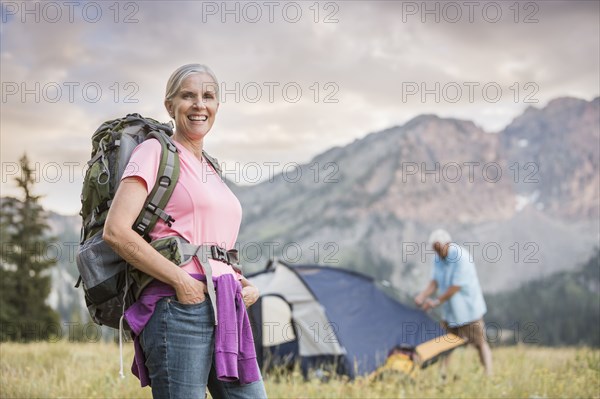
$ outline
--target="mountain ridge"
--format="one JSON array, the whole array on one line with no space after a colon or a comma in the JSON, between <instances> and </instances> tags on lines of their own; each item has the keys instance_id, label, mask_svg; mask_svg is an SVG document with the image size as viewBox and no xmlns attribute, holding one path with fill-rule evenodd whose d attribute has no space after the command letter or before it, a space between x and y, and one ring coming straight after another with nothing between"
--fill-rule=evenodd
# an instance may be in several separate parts
<instances>
[{"instance_id":1,"label":"mountain ridge","mask_svg":"<svg viewBox=\"0 0 600 399\"><path fill-rule=\"evenodd\" d=\"M425 268L411 266L388 253L402 255L401 246L408 243L424 243L430 230L440 225L454 231L461 240L500 245L504 252L505 269L518 276L497 280L497 265L481 260L479 266L486 288L490 291L506 290L520 283L519 274L531 278L544 272L563 270L575 259L583 261L590 253L585 249L599 239L592 232L597 231L598 175L598 115L598 98L590 101L566 97L556 99L540 109L532 107L514 120L499 133L488 133L471 121L420 114L403 125L371 133L343 147L336 147L317 155L309 164L299 165L304 175L311 177L309 166L315 163L336 165L339 172L334 183L329 185L304 181L287 182L280 176L239 193L245 214L239 240L242 244L265 240L279 240L280 246L287 242L297 243L305 249L316 243L333 242L338 245L339 264L374 275L382 274L371 269L384 268L395 285L403 289L426 279ZM524 264L524 259L510 260L507 254L518 249L509 239L511 235L527 230L530 223L539 224L542 240L533 235L518 243L522 253L526 244L544 259L544 265ZM587 148L587 160L581 161L573 155L563 161L565 151L558 144L561 134L570 136L576 151ZM532 133L545 153L539 155L523 140L530 139ZM455 181L448 171L457 165L462 167L463 177ZM574 167L554 168L553 156L567 166L572 162ZM578 186L562 189L574 176L578 177ZM562 237L546 236L545 229L558 232ZM412 274L409 283L402 282L410 268ZM468 176L468 166L481 167ZM500 179L494 179L493 170L503 173ZM560 251L572 254L570 260L560 255ZM426 172L434 170L438 163L438 170L433 176ZM583 199L577 197L579 192L587 193ZM487 176L482 167L488 165Z\"/></svg>"},{"instance_id":2,"label":"mountain ridge","mask_svg":"<svg viewBox=\"0 0 600 399\"><path fill-rule=\"evenodd\" d=\"M322 263L366 273L377 279L390 281L393 287L406 293L414 292L428 280L430 256L425 245L430 230L440 226L447 228L459 244L474 243L474 258L485 293L502 292L549 274L570 268L588 258L598 241L600 208L599 190L600 96L590 101L569 97L552 99L545 107L529 107L498 133L487 132L472 121L429 114L418 115L401 125L370 133L346 145L329 148L298 167L302 177L296 180L279 172L271 180L244 187L227 182L242 203L244 214L237 245L249 272L261 269L270 257L275 256L294 263ZM53 214L53 231L65 243L78 242L78 217ZM56 284L50 301L66 308L82 301L63 297L68 284ZM75 278L77 274L73 259L61 260L61 272ZM490 254L492 248L500 248L502 255L498 260ZM300 253L296 257L290 247Z\"/></svg>"}]
</instances>

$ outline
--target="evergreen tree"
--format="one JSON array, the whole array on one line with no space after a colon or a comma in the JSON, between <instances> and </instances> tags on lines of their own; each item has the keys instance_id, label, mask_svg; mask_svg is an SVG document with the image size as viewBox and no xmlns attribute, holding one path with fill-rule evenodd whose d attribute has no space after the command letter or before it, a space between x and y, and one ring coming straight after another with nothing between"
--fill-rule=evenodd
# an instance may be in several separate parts
<instances>
[{"instance_id":1,"label":"evergreen tree","mask_svg":"<svg viewBox=\"0 0 600 399\"><path fill-rule=\"evenodd\" d=\"M3 200L0 210L1 253L0 276L0 339L26 342L50 338L54 334L60 334L58 315L45 302L51 287L51 279L48 269L55 265L56 261L47 257L46 251L51 240L46 234L49 229L44 211L39 202L40 196L33 195L33 186L35 182L34 170L30 166L27 158L24 154L20 160L21 176L15 178L17 185L23 192L23 199L7 198Z\"/></svg>"}]
</instances>

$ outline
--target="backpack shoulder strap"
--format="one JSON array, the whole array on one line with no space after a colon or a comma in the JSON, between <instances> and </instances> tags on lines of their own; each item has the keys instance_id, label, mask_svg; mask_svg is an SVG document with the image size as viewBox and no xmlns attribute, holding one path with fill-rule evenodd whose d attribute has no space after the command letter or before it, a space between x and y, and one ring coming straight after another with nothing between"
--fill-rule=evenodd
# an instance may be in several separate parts
<instances>
[{"instance_id":1,"label":"backpack shoulder strap","mask_svg":"<svg viewBox=\"0 0 600 399\"><path fill-rule=\"evenodd\" d=\"M217 159L211 156L206 152L203 149L202 153L209 163L215 170L221 179L222 179L222 170L219 163Z\"/></svg>"},{"instance_id":2,"label":"backpack shoulder strap","mask_svg":"<svg viewBox=\"0 0 600 399\"><path fill-rule=\"evenodd\" d=\"M157 174L156 182L148 196L144 206L133 226L133 229L148 240L150 233L156 224L159 218L163 220L170 226L175 220L169 215L164 210L173 192L179 176L180 168L180 164L179 155L176 147L171 138L162 130L155 130L148 134L147 139L153 138L158 140L161 145L161 157Z\"/></svg>"}]
</instances>

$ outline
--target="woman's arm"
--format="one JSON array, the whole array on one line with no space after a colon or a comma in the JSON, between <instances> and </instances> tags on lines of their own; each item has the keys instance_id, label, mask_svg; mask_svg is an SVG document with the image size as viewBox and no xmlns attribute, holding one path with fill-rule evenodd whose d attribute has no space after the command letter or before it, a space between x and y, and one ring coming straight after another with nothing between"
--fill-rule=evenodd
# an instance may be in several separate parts
<instances>
[{"instance_id":1,"label":"woman's arm","mask_svg":"<svg viewBox=\"0 0 600 399\"><path fill-rule=\"evenodd\" d=\"M131 228L145 203L148 194L148 190L142 180L136 177L129 177L122 180L116 193L107 216L104 228L103 238L112 248L116 252L129 263L143 272L174 287L179 301L187 304L198 303L204 301L205 284L192 278L187 272L168 260L159 253L137 233Z\"/></svg>"}]
</instances>

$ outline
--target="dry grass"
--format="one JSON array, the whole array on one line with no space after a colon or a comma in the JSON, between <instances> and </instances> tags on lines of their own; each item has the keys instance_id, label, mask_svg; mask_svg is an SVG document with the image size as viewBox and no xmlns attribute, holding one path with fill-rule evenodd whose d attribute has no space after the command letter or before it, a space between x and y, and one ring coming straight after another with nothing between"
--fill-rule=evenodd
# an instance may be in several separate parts
<instances>
[{"instance_id":1,"label":"dry grass","mask_svg":"<svg viewBox=\"0 0 600 399\"><path fill-rule=\"evenodd\" d=\"M578 348L547 348L519 346L493 349L495 374L491 379L484 377L474 350L470 348L455 350L446 382L440 379L437 364L419 372L413 381L403 375L391 374L378 381L366 378L359 378L351 382L343 378L337 378L325 383L316 380L305 382L298 371L288 374L274 373L265 377L267 392L271 398L503 398L600 398L600 351L596 349ZM118 347L112 344L98 343L79 344L61 342L51 343L16 344L6 343L0 344L0 398L151 398L151 393L149 388L140 389L138 380L128 372L125 379L118 378ZM128 371L133 353L132 345L128 344L124 352Z\"/></svg>"}]
</instances>

